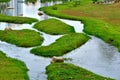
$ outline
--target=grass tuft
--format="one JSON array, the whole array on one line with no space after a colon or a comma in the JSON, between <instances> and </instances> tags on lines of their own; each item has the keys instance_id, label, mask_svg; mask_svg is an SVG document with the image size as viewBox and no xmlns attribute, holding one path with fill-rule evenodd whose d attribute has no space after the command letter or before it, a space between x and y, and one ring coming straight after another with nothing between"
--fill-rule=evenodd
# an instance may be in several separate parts
<instances>
[{"instance_id":1,"label":"grass tuft","mask_svg":"<svg viewBox=\"0 0 120 80\"><path fill-rule=\"evenodd\" d=\"M34 29L35 28L46 33L54 35L62 34L73 33L75 32L74 28L72 26L68 25L63 22L60 21L56 19L50 18L51 19L44 20L39 22L34 25Z\"/></svg>"},{"instance_id":2,"label":"grass tuft","mask_svg":"<svg viewBox=\"0 0 120 80\"><path fill-rule=\"evenodd\" d=\"M24 29L22 30L14 30L4 31L0 30L0 40L13 44L14 44L21 47L31 47L41 45L43 41L43 37L40 36L40 33L37 32L32 30Z\"/></svg>"},{"instance_id":3,"label":"grass tuft","mask_svg":"<svg viewBox=\"0 0 120 80\"><path fill-rule=\"evenodd\" d=\"M25 64L22 62L16 59L14 59L7 57L6 56L3 52L0 51L0 80L29 80L27 73L28 69L27 69Z\"/></svg>"},{"instance_id":4,"label":"grass tuft","mask_svg":"<svg viewBox=\"0 0 120 80\"><path fill-rule=\"evenodd\" d=\"M24 17L12 16L8 16L0 14L0 22L6 22L11 23L22 24L26 23L27 24L32 24L33 22L37 22L38 20L34 18Z\"/></svg>"},{"instance_id":5,"label":"grass tuft","mask_svg":"<svg viewBox=\"0 0 120 80\"><path fill-rule=\"evenodd\" d=\"M53 63L49 65L46 67L46 72L48 76L48 80L114 80L106 77L103 77L94 73L91 72L83 68L76 66L72 64L66 63Z\"/></svg>"},{"instance_id":6,"label":"grass tuft","mask_svg":"<svg viewBox=\"0 0 120 80\"><path fill-rule=\"evenodd\" d=\"M83 44L89 40L87 39L89 39L91 38L86 35L81 33L70 33L72 34L67 34L63 36L58 39L53 43L48 46L43 46L35 48L34 47L31 51L31 53L41 56L48 57L58 56L62 56L63 54L67 54L66 53L71 51L77 48Z\"/></svg>"}]
</instances>

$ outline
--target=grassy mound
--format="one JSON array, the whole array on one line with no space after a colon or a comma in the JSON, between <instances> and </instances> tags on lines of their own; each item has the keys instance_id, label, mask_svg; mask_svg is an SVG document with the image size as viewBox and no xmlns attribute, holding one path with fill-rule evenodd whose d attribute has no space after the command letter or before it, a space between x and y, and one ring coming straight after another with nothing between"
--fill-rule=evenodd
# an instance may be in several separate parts
<instances>
[{"instance_id":1,"label":"grassy mound","mask_svg":"<svg viewBox=\"0 0 120 80\"><path fill-rule=\"evenodd\" d=\"M99 4L94 4L93 5L92 0L81 0L79 5L74 6L73 3L75 2L70 2L66 4L54 5L55 6L45 7L44 7L39 10L43 10L46 14L50 14L49 15L58 17L63 18L74 20L82 21L84 25L85 28L84 31L89 34L94 35L100 38L106 42L111 44L117 47L119 50L120 52L120 36L119 38L120 32L120 13L119 9L120 9L119 5L113 4L109 5Z\"/></svg>"},{"instance_id":2,"label":"grassy mound","mask_svg":"<svg viewBox=\"0 0 120 80\"><path fill-rule=\"evenodd\" d=\"M23 23L32 24L33 22L37 22L38 20L34 18L24 17L10 16L8 16L0 14L0 22L6 22L10 23L23 24Z\"/></svg>"},{"instance_id":3,"label":"grassy mound","mask_svg":"<svg viewBox=\"0 0 120 80\"><path fill-rule=\"evenodd\" d=\"M29 80L27 73L28 70L23 62L19 61L18 60L6 57L3 52L0 51L0 80Z\"/></svg>"},{"instance_id":4,"label":"grassy mound","mask_svg":"<svg viewBox=\"0 0 120 80\"><path fill-rule=\"evenodd\" d=\"M35 48L34 47L31 51L31 53L42 56L47 57L57 56L61 56L66 53L71 51L77 48L83 44L88 41L89 37L87 35L80 33L70 33L72 34L67 34L56 40L57 41L53 43L48 46L43 46Z\"/></svg>"},{"instance_id":5,"label":"grassy mound","mask_svg":"<svg viewBox=\"0 0 120 80\"><path fill-rule=\"evenodd\" d=\"M4 31L0 30L0 40L13 44L18 45L16 46L27 47L31 47L41 45L41 44L43 41L43 39L38 32L31 30L24 29L22 30L14 30Z\"/></svg>"},{"instance_id":6,"label":"grassy mound","mask_svg":"<svg viewBox=\"0 0 120 80\"><path fill-rule=\"evenodd\" d=\"M46 69L46 72L48 76L48 80L114 80L109 78L103 77L101 76L93 73L89 71L79 67L72 64L64 63L55 63L48 65Z\"/></svg>"},{"instance_id":7,"label":"grassy mound","mask_svg":"<svg viewBox=\"0 0 120 80\"><path fill-rule=\"evenodd\" d=\"M51 19L44 20L39 22L34 25L34 29L35 28L46 33L54 35L63 34L72 33L76 32L75 31L73 27L62 22L56 19L51 18Z\"/></svg>"}]
</instances>

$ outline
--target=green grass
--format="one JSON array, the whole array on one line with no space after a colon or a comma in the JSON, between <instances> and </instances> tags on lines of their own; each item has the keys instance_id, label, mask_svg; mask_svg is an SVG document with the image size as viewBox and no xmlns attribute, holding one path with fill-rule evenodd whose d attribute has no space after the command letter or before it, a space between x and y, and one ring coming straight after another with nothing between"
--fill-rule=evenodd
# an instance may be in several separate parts
<instances>
[{"instance_id":1,"label":"green grass","mask_svg":"<svg viewBox=\"0 0 120 80\"><path fill-rule=\"evenodd\" d=\"M62 56L63 54L67 54L66 53L71 51L77 48L83 44L89 40L87 39L89 39L91 38L86 35L81 33L70 33L72 34L67 34L63 36L58 39L53 43L47 46L42 46L35 48L34 47L31 51L31 53L41 56L47 57L58 56Z\"/></svg>"},{"instance_id":2,"label":"green grass","mask_svg":"<svg viewBox=\"0 0 120 80\"><path fill-rule=\"evenodd\" d=\"M21 47L31 47L41 45L43 41L43 37L40 36L40 33L36 32L36 31L24 29L25 30L14 30L4 31L0 30L0 40L13 44L14 44Z\"/></svg>"},{"instance_id":3,"label":"green grass","mask_svg":"<svg viewBox=\"0 0 120 80\"><path fill-rule=\"evenodd\" d=\"M106 77L103 77L99 75L93 73L83 68L76 66L72 64L66 63L53 63L49 65L46 67L46 72L48 76L48 80L114 80Z\"/></svg>"},{"instance_id":4,"label":"green grass","mask_svg":"<svg viewBox=\"0 0 120 80\"><path fill-rule=\"evenodd\" d=\"M120 5L118 4L105 5L103 4L94 4L93 5L92 0L81 0L80 5L74 6L73 3L74 2L70 2L66 4L61 4L48 7L44 7L39 10L42 10L47 14L61 18L69 19L74 20L82 21L82 22L84 25L84 31L89 34L96 36L100 38L106 42L111 44L117 47L120 52L120 36L119 38L120 32Z\"/></svg>"},{"instance_id":5,"label":"green grass","mask_svg":"<svg viewBox=\"0 0 120 80\"><path fill-rule=\"evenodd\" d=\"M41 0L41 3L50 2L55 2L53 3L58 2L60 2L58 1L65 3L69 1L70 0Z\"/></svg>"},{"instance_id":6,"label":"green grass","mask_svg":"<svg viewBox=\"0 0 120 80\"><path fill-rule=\"evenodd\" d=\"M115 29L114 30L114 26L105 22L101 21L102 20L90 19L86 19L88 20L84 20L83 23L85 24L84 31L85 32L91 35L92 35L96 36L100 38L106 42L113 45L117 47L120 52L120 32Z\"/></svg>"},{"instance_id":7,"label":"green grass","mask_svg":"<svg viewBox=\"0 0 120 80\"><path fill-rule=\"evenodd\" d=\"M38 20L34 18L24 17L10 16L8 16L0 14L0 22L14 23L19 24L24 24L22 23L31 24L34 22L37 22Z\"/></svg>"},{"instance_id":8,"label":"green grass","mask_svg":"<svg viewBox=\"0 0 120 80\"><path fill-rule=\"evenodd\" d=\"M7 57L6 56L3 52L0 51L0 80L29 80L27 73L28 69L27 70L26 65L22 62L18 60Z\"/></svg>"},{"instance_id":9,"label":"green grass","mask_svg":"<svg viewBox=\"0 0 120 80\"><path fill-rule=\"evenodd\" d=\"M35 28L46 33L54 35L63 34L74 33L75 31L73 27L64 23L65 22L62 22L56 19L50 18L51 19L44 20L39 22L34 25L34 29Z\"/></svg>"},{"instance_id":10,"label":"green grass","mask_svg":"<svg viewBox=\"0 0 120 80\"><path fill-rule=\"evenodd\" d=\"M9 2L11 0L0 0L0 2Z\"/></svg>"}]
</instances>

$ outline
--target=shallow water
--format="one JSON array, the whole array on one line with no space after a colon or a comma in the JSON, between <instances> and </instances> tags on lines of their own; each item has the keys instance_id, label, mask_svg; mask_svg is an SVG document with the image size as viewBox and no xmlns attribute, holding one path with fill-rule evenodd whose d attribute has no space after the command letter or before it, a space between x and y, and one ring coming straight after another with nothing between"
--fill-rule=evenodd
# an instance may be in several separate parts
<instances>
[{"instance_id":1,"label":"shallow water","mask_svg":"<svg viewBox=\"0 0 120 80\"><path fill-rule=\"evenodd\" d=\"M78 48L63 56L64 57L68 58L72 58L74 60L70 61L68 61L66 62L72 63L79 66L87 69L103 76L105 76L117 79L118 80L120 80L120 73L119 75L120 69L120 54L115 47L112 46L95 37L90 36L93 37L84 45L79 48ZM45 68L50 62L50 58L39 57L29 53L31 48L23 48L15 46L16 45L9 44L5 42L0 41L0 50L1 50L7 54L7 56L14 58L16 58L22 61L27 65L28 69L29 69L28 74L30 78L30 80L47 80L47 76L45 74ZM23 3L19 4L24 6L19 6L17 7L22 7L20 11L16 13L24 14L22 15L24 16L36 18L40 20L43 20L49 18L54 18L56 17L51 17L46 15L38 16L37 13L39 12L38 9L41 6L47 6L52 4L54 3L43 3L45 4L39 3L39 0L38 1L35 5L31 4L27 5ZM0 30L4 30L5 27L10 27L13 29L18 29L16 30L24 29L28 29L37 30L32 28L32 27L34 24L31 25L27 24L20 25L22 24L16 24L0 23ZM56 18L72 26L74 26L76 32L82 32L83 28L83 23L82 25L79 21L75 21L62 19ZM42 45L48 45L52 43L58 38L62 35L55 36L49 35L42 32L41 32L43 36L45 39ZM14 10L13 12L15 12ZM13 14L12 12L11 14Z\"/></svg>"},{"instance_id":2,"label":"shallow water","mask_svg":"<svg viewBox=\"0 0 120 80\"><path fill-rule=\"evenodd\" d=\"M46 80L47 78L47 76L45 74L45 68L48 64L49 66L50 60L49 58L39 57L32 54L30 54L30 48L25 48L17 47L14 45L9 44L4 42L0 42L0 50L4 52L5 54L6 52L6 55L12 58L15 58L24 62L28 68L29 69L28 74L30 78L30 80Z\"/></svg>"},{"instance_id":3,"label":"shallow water","mask_svg":"<svg viewBox=\"0 0 120 80\"><path fill-rule=\"evenodd\" d=\"M80 66L93 72L101 75L104 76L113 78L117 80L120 80L120 73L119 75L120 69L120 54L115 47L111 46L112 45L107 44L101 40L95 37L91 37L93 38L86 43L86 44L79 48L75 50L74 50L68 54L67 54L62 57L71 58L72 58L72 61L66 61L72 63L76 65Z\"/></svg>"}]
</instances>

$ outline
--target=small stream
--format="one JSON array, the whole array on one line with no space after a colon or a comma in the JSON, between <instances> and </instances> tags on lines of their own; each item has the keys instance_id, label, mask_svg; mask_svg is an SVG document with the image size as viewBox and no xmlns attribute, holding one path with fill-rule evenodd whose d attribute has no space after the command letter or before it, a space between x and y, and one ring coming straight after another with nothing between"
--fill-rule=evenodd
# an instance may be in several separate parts
<instances>
[{"instance_id":1,"label":"small stream","mask_svg":"<svg viewBox=\"0 0 120 80\"><path fill-rule=\"evenodd\" d=\"M119 75L120 69L120 54L115 47L112 46L95 37L91 36L91 39L86 43L82 46L74 50L63 56L63 57L73 59L70 61L66 61L66 62L74 64L89 70L100 75L113 78L117 80L120 80L120 73ZM30 53L30 49L32 48L26 48L18 47L14 45L4 42L0 41L0 50L4 52L9 57L18 59L24 62L28 68L29 69L28 74L30 78L30 80L47 80L47 76L45 73L45 67L50 64L50 58L46 58L34 55ZM52 18L49 16L48 16L45 14L41 16L39 16L36 14L40 11L37 10L42 6L48 6L54 4L54 2L52 2L40 3L40 0L38 0L34 5L30 3L29 4L21 3L17 3L20 5L16 5L15 9L10 10L8 9L5 14L14 16L18 16L21 14L24 16L36 18L40 20L45 20L43 19ZM30 25L28 24L16 24L0 23L0 30L4 30L5 27L10 27L15 30L26 29L28 29L37 30L31 27L35 24ZM82 32L83 28L84 25L78 21L75 21L62 19L56 18L74 27L77 33L78 32ZM42 32L41 32L45 40L44 41L42 45L48 45L52 43L62 35L53 36L53 35L46 34ZM56 3L61 3L60 1ZM53 18L55 18L55 17L51 17ZM16 1L18 0L13 0ZM5 10L4 11L5 13Z\"/></svg>"},{"instance_id":2,"label":"small stream","mask_svg":"<svg viewBox=\"0 0 120 80\"><path fill-rule=\"evenodd\" d=\"M24 62L29 70L28 73L28 74L30 78L30 80L46 80L47 78L47 76L45 74L45 67L50 64L50 59L49 58L39 57L34 55L30 53L30 48L26 48L16 47L15 45L9 44L5 42L0 42L0 50L4 52L5 54L6 52L6 55L12 58L15 58Z\"/></svg>"},{"instance_id":3,"label":"small stream","mask_svg":"<svg viewBox=\"0 0 120 80\"><path fill-rule=\"evenodd\" d=\"M72 61L67 61L69 62L84 68L89 70L100 75L113 78L117 80L120 80L120 73L119 75L120 69L120 53L116 50L118 49L114 47L102 41L102 40L92 36L91 35L92 39L90 40L84 45L79 48L74 50L68 54L64 55L65 58L72 58Z\"/></svg>"}]
</instances>

